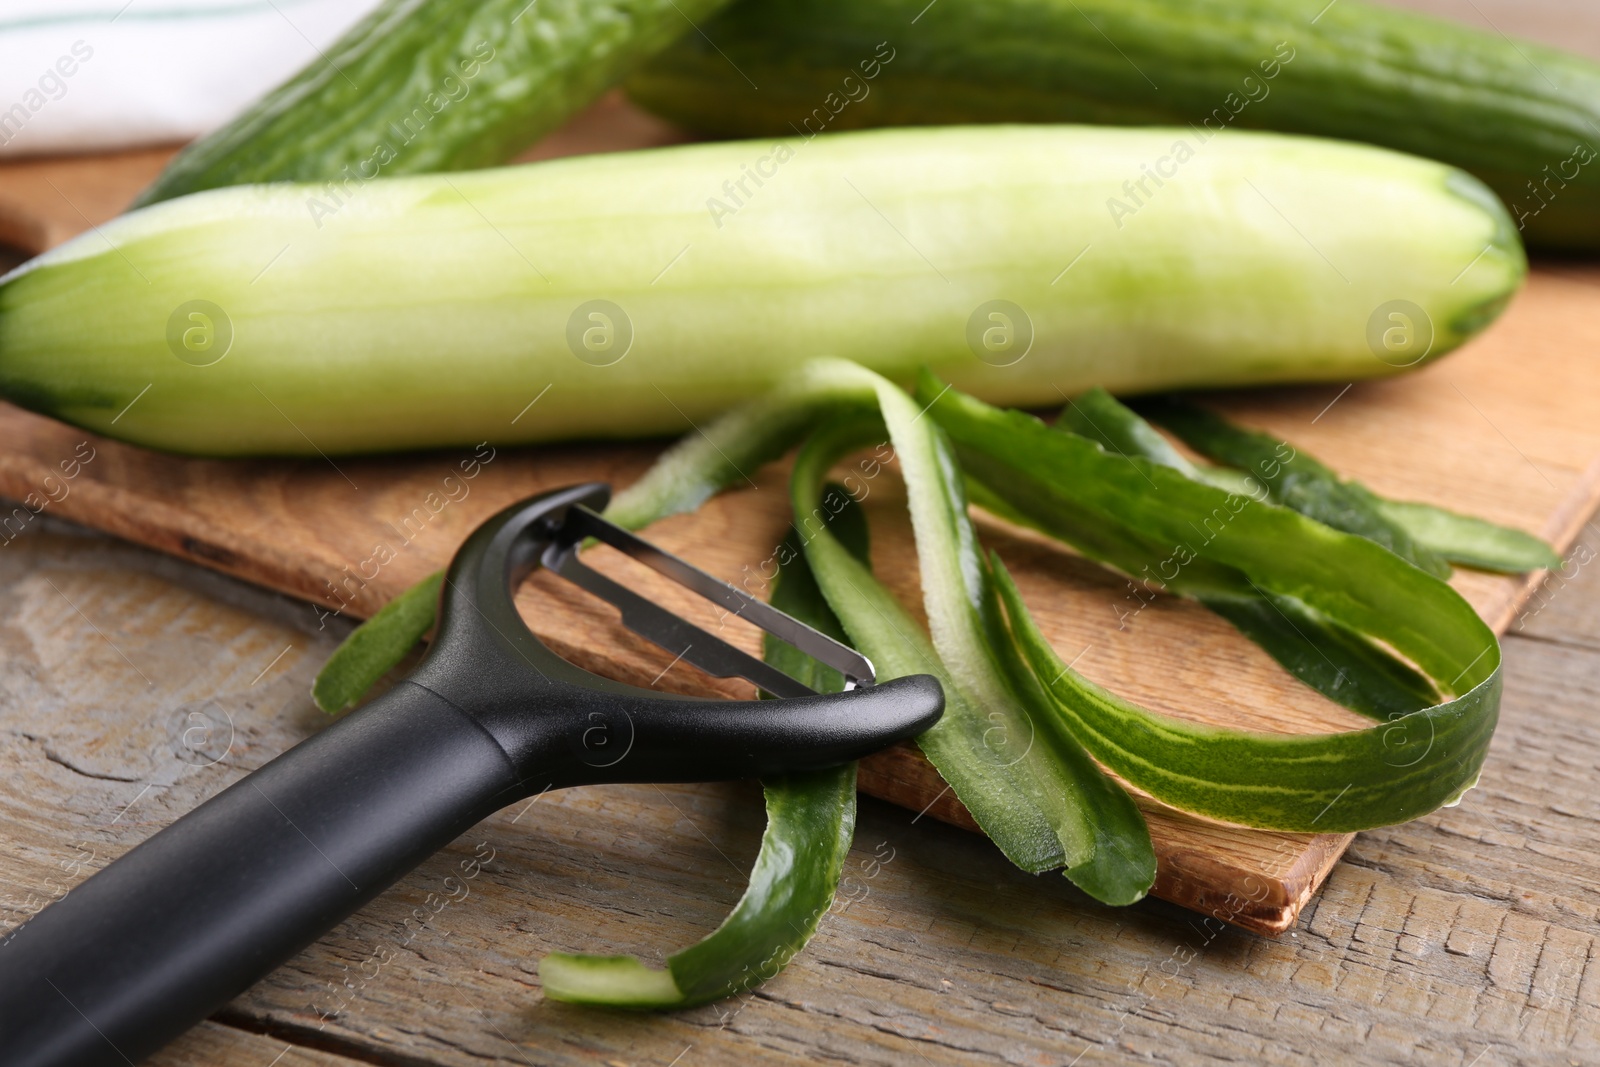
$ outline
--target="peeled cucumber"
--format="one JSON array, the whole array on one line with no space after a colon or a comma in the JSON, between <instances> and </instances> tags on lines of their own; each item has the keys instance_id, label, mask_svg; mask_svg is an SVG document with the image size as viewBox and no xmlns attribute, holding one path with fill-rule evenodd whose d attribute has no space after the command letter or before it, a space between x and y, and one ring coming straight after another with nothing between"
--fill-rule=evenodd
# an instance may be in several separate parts
<instances>
[{"instance_id":1,"label":"peeled cucumber","mask_svg":"<svg viewBox=\"0 0 1600 1067\"><path fill-rule=\"evenodd\" d=\"M982 126L708 144L370 183L335 206L323 187L279 184L213 190L140 209L46 254L0 279L0 396L100 433L168 451L213 455L337 453L675 433L763 390L811 356L845 356L902 381L926 364L958 387L1000 405L1044 405L1097 384L1119 393L1288 381L1338 381L1397 372L1448 352L1495 318L1525 277L1526 259L1507 211L1484 186L1455 168L1382 149L1281 135L1236 133L1204 142L1191 129Z\"/></svg>"}]
</instances>

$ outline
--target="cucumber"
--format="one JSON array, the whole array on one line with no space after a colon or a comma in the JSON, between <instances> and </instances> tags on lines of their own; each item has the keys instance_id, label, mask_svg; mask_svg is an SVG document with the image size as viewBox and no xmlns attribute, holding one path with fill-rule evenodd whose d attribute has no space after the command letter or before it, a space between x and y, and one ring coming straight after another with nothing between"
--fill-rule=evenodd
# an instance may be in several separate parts
<instances>
[{"instance_id":1,"label":"cucumber","mask_svg":"<svg viewBox=\"0 0 1600 1067\"><path fill-rule=\"evenodd\" d=\"M1600 249L1600 65L1576 56L1429 17L1353 0L995 0L750 0L734 6L642 67L626 84L634 100L655 113L689 127L731 136L791 135L891 125L1002 122L1192 124L1205 130L1270 129L1371 142L1451 163L1479 176L1507 202L1530 244L1557 249Z\"/></svg>"},{"instance_id":2,"label":"cucumber","mask_svg":"<svg viewBox=\"0 0 1600 1067\"><path fill-rule=\"evenodd\" d=\"M274 180L329 181L333 198L347 199L375 177L481 168L503 163L617 83L644 58L660 50L728 2L720 0L387 0L299 73L221 129L187 147L139 197L138 206L209 188Z\"/></svg>"},{"instance_id":3,"label":"cucumber","mask_svg":"<svg viewBox=\"0 0 1600 1067\"><path fill-rule=\"evenodd\" d=\"M518 167L375 182L331 213L317 207L325 189L284 183L213 190L130 213L47 253L0 280L0 396L106 435L171 451L208 454L311 454L672 433L758 393L806 358L842 355L903 381L923 365L996 404L1050 404L1096 384L1120 392L1287 381L1340 381L1395 372L1453 349L1497 315L1525 276L1526 260L1504 207L1473 178L1444 165L1367 146L1243 132L1200 147L1190 129L987 126L862 132L804 141L729 142L558 160ZM1183 176L1158 186L1142 175L1171 165Z\"/></svg>"}]
</instances>

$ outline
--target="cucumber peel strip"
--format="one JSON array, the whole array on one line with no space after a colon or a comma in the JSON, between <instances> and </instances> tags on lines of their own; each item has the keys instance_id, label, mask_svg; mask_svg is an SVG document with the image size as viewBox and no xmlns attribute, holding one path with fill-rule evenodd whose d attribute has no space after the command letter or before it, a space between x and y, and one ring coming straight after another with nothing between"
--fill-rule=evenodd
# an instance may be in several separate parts
<instances>
[{"instance_id":1,"label":"cucumber peel strip","mask_svg":"<svg viewBox=\"0 0 1600 1067\"><path fill-rule=\"evenodd\" d=\"M1128 796L1081 754L1085 750L1135 785L1180 808L1247 825L1321 832L1362 829L1410 819L1452 802L1474 784L1498 715L1500 646L1492 633L1449 586L1370 541L1228 490L1249 485L1235 472L1110 454L1098 443L980 403L924 375L915 402L879 376L847 361L819 360L805 366L783 387L682 440L607 509L612 519L634 527L693 508L741 478L740 470L777 457L825 414L842 412L812 438L797 461L791 491L797 514L807 517L804 557L852 639L878 663L882 677L925 671L941 676L958 714L945 718L967 737L943 773L1037 798L1036 788L994 779L993 749L1011 744L1021 724L1057 754L1062 768L1095 772L1075 779L1076 803ZM1195 553L1168 588L1224 606L1244 586L1250 611L1283 610L1359 642L1357 653L1402 669L1449 701L1401 712L1368 702L1365 713L1387 721L1374 729L1319 735L1279 735L1220 730L1150 713L1119 699L1063 666L1042 637L998 558L984 559L971 532L958 456L975 503L1055 535L1130 575L1193 532L1182 524L1223 518L1228 530ZM773 939L752 974L753 940L738 938L793 901L749 892L725 927L657 972L629 957L560 957L546 967L547 993L583 1002L647 1008L688 1006L748 988L800 948L814 923L789 948ZM828 527L849 494L822 489L826 469L849 450L880 438L886 425L906 471L933 642ZM1084 818L1073 826L1058 796L1048 812L1033 803L999 813L1009 824L986 827L1013 861L1035 871L1050 856L1100 899L1138 898L1143 859L1114 847L1085 849ZM795 829L814 847L851 789L839 790L830 809L821 783L808 783L813 806L776 804L770 783L763 859ZM967 684L1016 704L975 704L962 688ZM963 799L984 826L970 782ZM939 727L919 740L937 752Z\"/></svg>"},{"instance_id":2,"label":"cucumber peel strip","mask_svg":"<svg viewBox=\"0 0 1600 1067\"><path fill-rule=\"evenodd\" d=\"M1049 697L1025 665L1001 620L995 589L971 528L958 470L940 431L901 390L869 371L853 369L879 396L884 420L848 416L820 430L800 452L791 481L792 503L806 538L804 549L819 583L857 648L872 659L882 678L929 672L939 678L947 696L944 716L916 741L987 835L1016 866L1034 873L1065 866L1068 879L1105 904L1129 904L1143 897L1154 881L1156 861L1147 826L1130 796L1100 770L1054 714ZM932 641L886 588L838 546L826 524L809 521L829 508L819 488L828 469L842 457L882 437L884 422L904 472Z\"/></svg>"},{"instance_id":3,"label":"cucumber peel strip","mask_svg":"<svg viewBox=\"0 0 1600 1067\"><path fill-rule=\"evenodd\" d=\"M683 437L663 454L640 479L614 496L605 517L632 530L667 516L693 511L717 493L744 479L743 470L752 470L783 455L826 417L852 412L875 412L877 395L860 376L865 370L850 360L820 359L803 364L772 391L728 411L702 429Z\"/></svg>"},{"instance_id":4,"label":"cucumber peel strip","mask_svg":"<svg viewBox=\"0 0 1600 1067\"><path fill-rule=\"evenodd\" d=\"M1388 646L1430 677L1447 701L1388 718L1372 729L1319 735L1273 735L1217 730L1139 711L1062 667L1030 623L1012 585L1001 580L1013 629L1036 672L1056 679L1048 686L1078 738L1095 756L1140 789L1185 810L1245 825L1293 831L1350 832L1411 819L1456 800L1475 784L1497 720L1501 682L1499 641L1465 601L1448 585L1365 538L1332 529L1284 507L1267 506L1190 479L1178 471L1137 457L1112 455L1088 439L1051 429L1027 414L1000 410L950 389L925 374L918 391L931 417L949 433L969 474L1012 510L1047 531L1095 522L1135 528L1203 567L1220 565L1240 573L1263 595L1290 597L1346 628Z\"/></svg>"},{"instance_id":5,"label":"cucumber peel strip","mask_svg":"<svg viewBox=\"0 0 1600 1067\"><path fill-rule=\"evenodd\" d=\"M880 376L850 361L820 358L805 365L772 393L730 413L674 445L646 475L616 498L608 513L619 521L691 510L743 477L739 472L781 455L803 431L827 414L833 418L802 451L791 480L792 502L812 570L856 647L872 659L882 679L927 672L939 677L946 691L946 714L918 743L976 820L1014 864L1033 873L1063 867L1079 887L1107 903L1133 903L1153 884L1155 863L1147 828L1131 799L1096 767L1078 743L1058 727L1049 702L1000 620L999 602L967 516L960 475L941 433L905 393ZM882 440L886 429L905 473L932 639L870 572L838 547L827 529L834 507L820 489L827 470L842 454Z\"/></svg>"},{"instance_id":6,"label":"cucumber peel strip","mask_svg":"<svg viewBox=\"0 0 1600 1067\"><path fill-rule=\"evenodd\" d=\"M856 769L853 763L838 768L773 777L762 782L768 823L745 894L721 926L706 938L669 958L665 970L651 969L635 957L550 953L539 964L545 995L559 1001L625 1008L657 1010L688 1007L739 993L773 977L807 943L833 901L853 836L856 807ZM792 532L779 554L779 571L771 596L772 605L842 641L846 636L819 588ZM770 635L764 639L765 660L821 693L843 690L844 677ZM864 567L868 554L866 525L857 508L845 507L835 519L847 554Z\"/></svg>"},{"instance_id":7,"label":"cucumber peel strip","mask_svg":"<svg viewBox=\"0 0 1600 1067\"><path fill-rule=\"evenodd\" d=\"M318 708L329 714L340 712L360 701L377 681L398 664L432 627L435 621L444 574L443 570L434 572L400 594L350 633L325 663L313 683L312 696Z\"/></svg>"},{"instance_id":8,"label":"cucumber peel strip","mask_svg":"<svg viewBox=\"0 0 1600 1067\"><path fill-rule=\"evenodd\" d=\"M1425 676L1361 634L1343 626L1296 599L1264 593L1235 570L1230 588L1218 588L1217 578L1192 592L1198 601L1227 620L1303 682L1346 707L1376 719L1417 710L1437 702L1440 694ZM1070 401L1053 426L1091 439L1124 458L1137 456L1181 472L1192 479L1263 501L1268 498L1263 486L1252 477L1228 468L1199 467L1177 452L1153 427L1102 389L1094 389ZM1173 592L1185 592L1187 576L1181 571L1167 583ZM1148 577L1162 561L1159 555L1136 568ZM1028 518L1012 516L1013 520L1029 526Z\"/></svg>"},{"instance_id":9,"label":"cucumber peel strip","mask_svg":"<svg viewBox=\"0 0 1600 1067\"><path fill-rule=\"evenodd\" d=\"M1435 575L1448 577L1450 562L1506 574L1561 566L1561 559L1547 543L1525 532L1425 504L1386 500L1358 482L1344 480L1320 461L1267 434L1238 427L1209 411L1173 397L1142 402L1138 408L1206 457L1245 472L1260 483L1273 500L1334 527L1369 537Z\"/></svg>"},{"instance_id":10,"label":"cucumber peel strip","mask_svg":"<svg viewBox=\"0 0 1600 1067\"><path fill-rule=\"evenodd\" d=\"M1319 461L1266 434L1237 428L1210 412L1176 398L1159 398L1139 404L1138 411L1170 430L1191 447L1231 467L1248 471L1263 487L1271 499L1335 529L1366 537L1438 578L1449 577L1450 569L1446 562L1378 509L1376 496L1359 483L1345 482Z\"/></svg>"},{"instance_id":11,"label":"cucumber peel strip","mask_svg":"<svg viewBox=\"0 0 1600 1067\"><path fill-rule=\"evenodd\" d=\"M1500 691L1499 672L1457 700L1365 730L1313 735L1272 734L1218 729L1147 711L1120 699L1067 668L1038 631L1008 574L997 566L1001 592L1018 638L1037 675L1056 679L1049 687L1062 717L1091 753L1130 783L1174 808L1241 825L1304 832L1349 832L1406 820L1454 803L1473 785L1495 723Z\"/></svg>"},{"instance_id":12,"label":"cucumber peel strip","mask_svg":"<svg viewBox=\"0 0 1600 1067\"><path fill-rule=\"evenodd\" d=\"M690 1007L740 993L772 978L807 943L830 908L853 837L856 806L856 769L853 763L840 768L779 776L762 781L767 824L745 894L723 923L709 936L668 958L665 970L648 967L634 956L607 956L551 952L538 963L545 996L556 1001L641 1010L664 1010Z\"/></svg>"},{"instance_id":13,"label":"cucumber peel strip","mask_svg":"<svg viewBox=\"0 0 1600 1067\"><path fill-rule=\"evenodd\" d=\"M1390 500L1379 496L1375 506L1391 521L1408 530L1414 539L1449 562L1486 571L1513 574L1542 569L1558 570L1565 562L1549 543L1523 531L1423 503Z\"/></svg>"}]
</instances>

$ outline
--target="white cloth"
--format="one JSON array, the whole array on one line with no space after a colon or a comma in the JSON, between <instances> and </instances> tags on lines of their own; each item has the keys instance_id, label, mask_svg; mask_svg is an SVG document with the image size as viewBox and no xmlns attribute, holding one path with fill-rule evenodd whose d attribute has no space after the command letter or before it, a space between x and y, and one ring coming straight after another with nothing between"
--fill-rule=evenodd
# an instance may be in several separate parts
<instances>
[{"instance_id":1,"label":"white cloth","mask_svg":"<svg viewBox=\"0 0 1600 1067\"><path fill-rule=\"evenodd\" d=\"M214 129L308 63L323 60L322 51L380 0L0 0L0 156L102 150L187 140Z\"/></svg>"}]
</instances>

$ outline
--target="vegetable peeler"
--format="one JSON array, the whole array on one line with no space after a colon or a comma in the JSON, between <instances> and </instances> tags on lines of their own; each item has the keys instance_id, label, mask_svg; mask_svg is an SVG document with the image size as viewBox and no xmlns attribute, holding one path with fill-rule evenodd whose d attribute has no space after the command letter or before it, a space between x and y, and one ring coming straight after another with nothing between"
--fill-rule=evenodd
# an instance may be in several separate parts
<instances>
[{"instance_id":1,"label":"vegetable peeler","mask_svg":"<svg viewBox=\"0 0 1600 1067\"><path fill-rule=\"evenodd\" d=\"M545 790L585 784L719 780L825 767L856 759L929 728L943 712L943 691L932 676L918 675L875 684L872 664L861 654L600 517L610 488L595 482L547 492L500 511L472 533L456 553L443 583L436 639L414 672L381 696L256 770L118 859L22 925L0 948L0 1060L8 1067L128 1067L204 1019L478 822L502 807ZM744 677L779 700L697 700L630 686L585 671L552 652L525 625L512 600L521 581L540 565L618 606L628 628L717 677ZM822 695L580 562L578 549L590 537L610 545L836 669L848 679L845 692Z\"/></svg>"}]
</instances>

